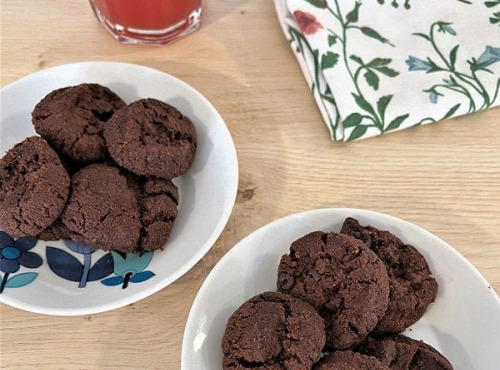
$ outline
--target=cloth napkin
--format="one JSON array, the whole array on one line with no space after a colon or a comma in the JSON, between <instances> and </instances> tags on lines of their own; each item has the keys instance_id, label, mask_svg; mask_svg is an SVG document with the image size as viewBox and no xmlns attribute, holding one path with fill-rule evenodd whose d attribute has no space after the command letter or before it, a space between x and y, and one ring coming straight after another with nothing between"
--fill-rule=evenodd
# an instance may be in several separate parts
<instances>
[{"instance_id":1,"label":"cloth napkin","mask_svg":"<svg viewBox=\"0 0 500 370\"><path fill-rule=\"evenodd\" d=\"M281 26L295 54L333 139L337 141L352 141L429 123L490 108L500 104L500 0L280 0L274 0Z\"/></svg>"}]
</instances>

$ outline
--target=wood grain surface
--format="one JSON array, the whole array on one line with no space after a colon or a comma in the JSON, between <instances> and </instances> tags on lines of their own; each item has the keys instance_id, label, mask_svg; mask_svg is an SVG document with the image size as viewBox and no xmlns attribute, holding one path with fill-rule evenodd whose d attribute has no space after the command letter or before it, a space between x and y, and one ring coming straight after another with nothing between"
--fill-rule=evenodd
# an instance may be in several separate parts
<instances>
[{"instance_id":1,"label":"wood grain surface","mask_svg":"<svg viewBox=\"0 0 500 370\"><path fill-rule=\"evenodd\" d=\"M121 61L141 64L167 72L187 82L207 97L223 116L235 141L240 167L240 180L237 200L231 217L224 232L211 250L192 270L170 286L144 300L114 311L85 317L53 317L35 314L1 305L1 368L9 369L179 369L184 326L193 300L205 277L220 258L241 239L258 228L281 217L305 210L327 207L355 207L386 213L419 225L448 242L475 265L496 291L500 291L500 109L348 144L333 143L276 18L272 0L207 0L202 29L184 39L164 47L122 45L110 37L95 20L88 3L80 0L1 0L1 86L6 85L26 75L49 67L77 61Z\"/></svg>"}]
</instances>

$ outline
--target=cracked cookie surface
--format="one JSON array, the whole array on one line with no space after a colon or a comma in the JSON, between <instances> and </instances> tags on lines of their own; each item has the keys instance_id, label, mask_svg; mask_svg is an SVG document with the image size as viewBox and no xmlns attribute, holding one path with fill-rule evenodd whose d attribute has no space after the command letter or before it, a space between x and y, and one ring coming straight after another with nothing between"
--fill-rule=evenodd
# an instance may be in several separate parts
<instances>
[{"instance_id":1,"label":"cracked cookie surface","mask_svg":"<svg viewBox=\"0 0 500 370\"><path fill-rule=\"evenodd\" d=\"M229 318L222 341L223 365L224 370L232 369L289 370L309 370L317 359L325 342L324 324L322 319L310 305L292 296L275 292L265 292L250 299L241 305Z\"/></svg>"},{"instance_id":2,"label":"cracked cookie surface","mask_svg":"<svg viewBox=\"0 0 500 370\"><path fill-rule=\"evenodd\" d=\"M431 276L431 272L425 259L413 246L404 243L389 231L381 230L371 226L362 226L355 218L347 218L342 227L341 233L352 236L360 240L367 246L376 253L386 266L390 280L390 288L389 305L386 313L374 330L375 334L396 333L401 332L421 318L429 306L436 299L438 286L436 280Z\"/></svg>"},{"instance_id":3,"label":"cracked cookie surface","mask_svg":"<svg viewBox=\"0 0 500 370\"><path fill-rule=\"evenodd\" d=\"M10 149L0 160L0 227L14 237L32 236L37 234L53 223L62 211L68 197L70 182L68 175L57 155L51 148L45 140L37 136L32 136Z\"/></svg>"},{"instance_id":4,"label":"cracked cookie surface","mask_svg":"<svg viewBox=\"0 0 500 370\"><path fill-rule=\"evenodd\" d=\"M141 229L139 205L134 192L129 188L126 177L120 173L118 168L104 164L93 164L84 168L74 175L71 180L71 194L67 205L62 214L62 221L69 230L73 240L77 242L83 242L92 247L107 250L112 249L127 253L135 253Z\"/></svg>"},{"instance_id":5,"label":"cracked cookie surface","mask_svg":"<svg viewBox=\"0 0 500 370\"><path fill-rule=\"evenodd\" d=\"M370 336L360 349L360 352L375 357L381 362L393 370L453 370L451 363L438 351L433 347L427 344L422 341L418 341L402 335L389 335L389 336L377 338Z\"/></svg>"},{"instance_id":6,"label":"cracked cookie surface","mask_svg":"<svg viewBox=\"0 0 500 370\"><path fill-rule=\"evenodd\" d=\"M169 179L179 176L188 170L193 161L197 145L195 128L190 119L185 116L174 107L155 99L141 99L123 108L114 115L104 127L104 136L110 154L119 165L138 175L159 177Z\"/></svg>"},{"instance_id":7,"label":"cracked cookie surface","mask_svg":"<svg viewBox=\"0 0 500 370\"><path fill-rule=\"evenodd\" d=\"M177 206L179 201L178 188L169 180L151 177L147 178L134 175L129 173L127 175L128 185L133 191L137 199L139 204L141 228L139 241L135 253L140 253L161 248L165 245L170 236L174 222L178 213Z\"/></svg>"},{"instance_id":8,"label":"cracked cookie surface","mask_svg":"<svg viewBox=\"0 0 500 370\"><path fill-rule=\"evenodd\" d=\"M374 357L350 351L336 351L325 356L321 360L314 368L314 370L389 370L389 368Z\"/></svg>"},{"instance_id":9,"label":"cracked cookie surface","mask_svg":"<svg viewBox=\"0 0 500 370\"><path fill-rule=\"evenodd\" d=\"M387 309L389 292L389 280L386 269L380 259L362 243L356 239L339 233L317 231L306 235L291 243L289 254L282 256L279 266L277 285L280 292L291 294L311 304L325 320L327 338L326 349L349 349L362 342L376 325Z\"/></svg>"},{"instance_id":10,"label":"cracked cookie surface","mask_svg":"<svg viewBox=\"0 0 500 370\"><path fill-rule=\"evenodd\" d=\"M59 240L66 239L71 239L71 234L67 227L63 224L61 219L59 216L53 223L36 236L36 239L40 240L49 241Z\"/></svg>"},{"instance_id":11,"label":"cracked cookie surface","mask_svg":"<svg viewBox=\"0 0 500 370\"><path fill-rule=\"evenodd\" d=\"M32 113L32 121L38 134L47 140L50 145L61 157L65 157L72 161L89 163L104 160L106 153L106 147L102 132L103 127L116 111L125 105L122 99L109 89L98 84L82 84L54 90L39 102Z\"/></svg>"}]
</instances>

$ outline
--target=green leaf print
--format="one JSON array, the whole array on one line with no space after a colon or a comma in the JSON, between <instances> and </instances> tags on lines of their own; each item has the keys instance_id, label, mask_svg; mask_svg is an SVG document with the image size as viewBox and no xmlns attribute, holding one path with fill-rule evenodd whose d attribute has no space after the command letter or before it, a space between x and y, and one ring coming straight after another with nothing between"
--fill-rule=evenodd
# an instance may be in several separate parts
<instances>
[{"instance_id":1,"label":"green leaf print","mask_svg":"<svg viewBox=\"0 0 500 370\"><path fill-rule=\"evenodd\" d=\"M343 127L346 128L355 127L360 124L363 118L363 117L361 114L357 113L352 113L345 119L343 123Z\"/></svg>"},{"instance_id":2,"label":"green leaf print","mask_svg":"<svg viewBox=\"0 0 500 370\"><path fill-rule=\"evenodd\" d=\"M391 63L392 59L386 58L376 58L367 64L367 67L378 68L385 66L386 66Z\"/></svg>"},{"instance_id":3,"label":"green leaf print","mask_svg":"<svg viewBox=\"0 0 500 370\"><path fill-rule=\"evenodd\" d=\"M395 77L399 75L399 72L395 71L395 70L388 67L380 67L376 68L377 71L389 77Z\"/></svg>"},{"instance_id":4,"label":"green leaf print","mask_svg":"<svg viewBox=\"0 0 500 370\"><path fill-rule=\"evenodd\" d=\"M361 58L355 55L351 55L350 58L352 60L361 65L365 65L364 64Z\"/></svg>"},{"instance_id":5,"label":"green leaf print","mask_svg":"<svg viewBox=\"0 0 500 370\"><path fill-rule=\"evenodd\" d=\"M413 33L413 35L421 37L428 41L430 41L429 35L428 37L426 34L420 33Z\"/></svg>"},{"instance_id":6,"label":"green leaf print","mask_svg":"<svg viewBox=\"0 0 500 370\"><path fill-rule=\"evenodd\" d=\"M387 39L383 37L376 31L371 28L367 27L361 27L360 29L363 34L367 36L377 40L385 44L388 44L394 47L394 45Z\"/></svg>"},{"instance_id":7,"label":"green leaf print","mask_svg":"<svg viewBox=\"0 0 500 370\"><path fill-rule=\"evenodd\" d=\"M496 12L492 14L494 15L493 16L489 18L491 24L497 24L497 22L500 26L500 12Z\"/></svg>"},{"instance_id":8,"label":"green leaf print","mask_svg":"<svg viewBox=\"0 0 500 370\"><path fill-rule=\"evenodd\" d=\"M329 95L322 94L321 96L322 100L324 100L335 106L336 104L334 98L331 96L327 96Z\"/></svg>"},{"instance_id":9,"label":"green leaf print","mask_svg":"<svg viewBox=\"0 0 500 370\"><path fill-rule=\"evenodd\" d=\"M393 97L393 95L389 95L387 96L383 96L378 100L377 105L377 109L381 117L382 121L384 121L386 109Z\"/></svg>"},{"instance_id":10,"label":"green leaf print","mask_svg":"<svg viewBox=\"0 0 500 370\"><path fill-rule=\"evenodd\" d=\"M385 131L389 131L394 130L400 127L400 126L409 116L409 114L405 114L397 117L389 124L385 130Z\"/></svg>"},{"instance_id":11,"label":"green leaf print","mask_svg":"<svg viewBox=\"0 0 500 370\"><path fill-rule=\"evenodd\" d=\"M356 103L360 108L373 115L375 115L375 113L371 105L361 96L354 93L351 93L354 98Z\"/></svg>"},{"instance_id":12,"label":"green leaf print","mask_svg":"<svg viewBox=\"0 0 500 370\"><path fill-rule=\"evenodd\" d=\"M323 55L321 61L321 68L322 70L330 68L333 68L338 62L339 55L335 53L329 51Z\"/></svg>"},{"instance_id":13,"label":"green leaf print","mask_svg":"<svg viewBox=\"0 0 500 370\"><path fill-rule=\"evenodd\" d=\"M358 125L351 133L348 139L348 141L352 141L357 139L363 136L366 132L368 128L367 126L362 125Z\"/></svg>"},{"instance_id":14,"label":"green leaf print","mask_svg":"<svg viewBox=\"0 0 500 370\"><path fill-rule=\"evenodd\" d=\"M451 117L460 107L462 105L459 103L454 106L443 116L442 120L444 120Z\"/></svg>"},{"instance_id":15,"label":"green leaf print","mask_svg":"<svg viewBox=\"0 0 500 370\"><path fill-rule=\"evenodd\" d=\"M451 69L455 70L455 66L457 58L457 54L459 46L460 45L457 45L451 50L450 55L450 61Z\"/></svg>"},{"instance_id":16,"label":"green leaf print","mask_svg":"<svg viewBox=\"0 0 500 370\"><path fill-rule=\"evenodd\" d=\"M336 44L337 40L337 37L333 35L328 35L328 46L330 47Z\"/></svg>"},{"instance_id":17,"label":"green leaf print","mask_svg":"<svg viewBox=\"0 0 500 370\"><path fill-rule=\"evenodd\" d=\"M490 8L494 7L498 5L500 5L500 0L496 0L494 1L487 1L484 3L486 7Z\"/></svg>"},{"instance_id":18,"label":"green leaf print","mask_svg":"<svg viewBox=\"0 0 500 370\"><path fill-rule=\"evenodd\" d=\"M376 91L378 90L379 86L379 78L376 74L376 73L371 70L367 70L367 71L364 75L365 79L369 86L370 86Z\"/></svg>"},{"instance_id":19,"label":"green leaf print","mask_svg":"<svg viewBox=\"0 0 500 370\"><path fill-rule=\"evenodd\" d=\"M359 9L361 5L361 3L360 2L356 2L354 6L354 9L346 15L346 18L348 22L354 23L358 22L359 14Z\"/></svg>"}]
</instances>

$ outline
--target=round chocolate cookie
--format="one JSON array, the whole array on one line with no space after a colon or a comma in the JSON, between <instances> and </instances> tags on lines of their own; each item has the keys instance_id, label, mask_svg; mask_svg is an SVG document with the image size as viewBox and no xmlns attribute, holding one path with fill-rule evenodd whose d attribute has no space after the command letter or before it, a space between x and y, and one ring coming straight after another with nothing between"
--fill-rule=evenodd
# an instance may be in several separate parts
<instances>
[{"instance_id":1,"label":"round chocolate cookie","mask_svg":"<svg viewBox=\"0 0 500 370\"><path fill-rule=\"evenodd\" d=\"M391 335L386 337L376 338L370 336L360 349L360 352L375 357L381 362L393 370L452 370L453 368L450 362L438 351L433 347L427 344L422 341L418 341L402 335Z\"/></svg>"},{"instance_id":2,"label":"round chocolate cookie","mask_svg":"<svg viewBox=\"0 0 500 370\"><path fill-rule=\"evenodd\" d=\"M327 338L326 349L350 349L363 341L376 325L387 309L389 292L389 281L385 267L376 255L357 239L338 233L327 233L318 231L305 235L291 244L289 255L284 255L281 259L278 271L278 290L300 298L312 305L325 320Z\"/></svg>"},{"instance_id":3,"label":"round chocolate cookie","mask_svg":"<svg viewBox=\"0 0 500 370\"><path fill-rule=\"evenodd\" d=\"M350 351L336 351L325 356L321 360L314 368L316 370L389 370L390 368L380 362L380 361L373 357Z\"/></svg>"},{"instance_id":4,"label":"round chocolate cookie","mask_svg":"<svg viewBox=\"0 0 500 370\"><path fill-rule=\"evenodd\" d=\"M68 175L56 153L51 148L43 138L36 136L31 136L12 148L0 160L0 227L13 237L34 236L53 223L62 211L68 197L70 182Z\"/></svg>"},{"instance_id":5,"label":"round chocolate cookie","mask_svg":"<svg viewBox=\"0 0 500 370\"><path fill-rule=\"evenodd\" d=\"M104 159L106 152L106 146L101 133L103 126L112 116L116 111L125 105L122 99L109 89L97 84L82 84L75 86L62 88L51 92L38 103L32 113L32 119L36 132L42 136L62 157L66 157L71 161L91 163Z\"/></svg>"},{"instance_id":6,"label":"round chocolate cookie","mask_svg":"<svg viewBox=\"0 0 500 370\"><path fill-rule=\"evenodd\" d=\"M222 341L223 361L223 369L300 370L309 370L320 354L325 342L324 324L322 319L309 304L291 296L274 292L265 292L254 297L242 304L232 315L228 321Z\"/></svg>"},{"instance_id":7,"label":"round chocolate cookie","mask_svg":"<svg viewBox=\"0 0 500 370\"><path fill-rule=\"evenodd\" d=\"M127 176L129 186L134 192L139 203L140 211L141 231L138 245L136 253L163 248L170 236L173 225L178 213L177 208L179 197L177 187L169 180L151 177L147 178L137 176L129 173Z\"/></svg>"},{"instance_id":8,"label":"round chocolate cookie","mask_svg":"<svg viewBox=\"0 0 500 370\"><path fill-rule=\"evenodd\" d=\"M142 99L123 108L113 116L104 129L104 136L110 154L119 165L138 175L153 176L169 179L179 176L188 170L193 161L196 149L196 131L192 122L174 107L155 99Z\"/></svg>"},{"instance_id":9,"label":"round chocolate cookie","mask_svg":"<svg viewBox=\"0 0 500 370\"><path fill-rule=\"evenodd\" d=\"M290 254L282 256L278 269L278 290L283 293L287 293L304 300L313 306L325 320L326 330L326 349L349 349L362 342L384 314L387 308L389 293L389 280L385 267L373 252L356 239L342 234L316 231L302 237L291 244Z\"/></svg>"},{"instance_id":10,"label":"round chocolate cookie","mask_svg":"<svg viewBox=\"0 0 500 370\"><path fill-rule=\"evenodd\" d=\"M104 164L93 164L84 168L74 175L71 180L71 194L67 205L62 214L62 222L70 230L71 238L78 242L83 242L92 247L107 250L112 249L127 253L135 252L139 238L141 226L139 215L139 205L134 193L129 187L125 176L120 174L120 169Z\"/></svg>"},{"instance_id":11,"label":"round chocolate cookie","mask_svg":"<svg viewBox=\"0 0 500 370\"><path fill-rule=\"evenodd\" d=\"M405 244L398 238L390 232L377 229L371 226L362 227L358 221L352 218L347 218L343 224L341 232L354 237L360 240L377 254L386 266L390 280L390 288L389 305L386 313L374 330L375 333L399 333L420 319L430 304L436 299L438 286L436 280L431 277L431 272L424 257L412 246Z\"/></svg>"}]
</instances>

